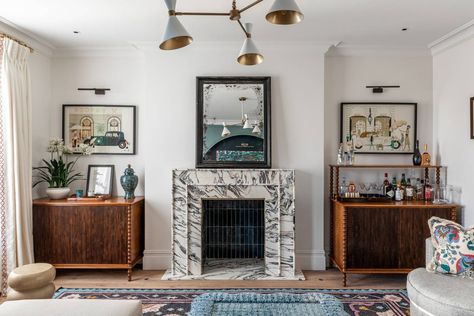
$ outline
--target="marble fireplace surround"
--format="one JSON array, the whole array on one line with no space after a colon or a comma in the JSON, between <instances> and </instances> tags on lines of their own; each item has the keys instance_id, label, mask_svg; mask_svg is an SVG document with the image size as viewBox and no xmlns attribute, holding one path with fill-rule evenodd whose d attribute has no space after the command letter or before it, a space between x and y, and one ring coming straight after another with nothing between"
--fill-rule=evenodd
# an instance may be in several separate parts
<instances>
[{"instance_id":1,"label":"marble fireplace surround","mask_svg":"<svg viewBox=\"0 0 474 316\"><path fill-rule=\"evenodd\" d=\"M172 262L172 266L168 273L170 278L177 279L203 275L201 235L202 219L202 199L265 199L265 240L264 263L264 275L270 277L293 279L297 278L301 279L301 274L296 272L295 263L295 174L294 170L272 169L187 169L173 171L173 191Z\"/></svg>"}]
</instances>

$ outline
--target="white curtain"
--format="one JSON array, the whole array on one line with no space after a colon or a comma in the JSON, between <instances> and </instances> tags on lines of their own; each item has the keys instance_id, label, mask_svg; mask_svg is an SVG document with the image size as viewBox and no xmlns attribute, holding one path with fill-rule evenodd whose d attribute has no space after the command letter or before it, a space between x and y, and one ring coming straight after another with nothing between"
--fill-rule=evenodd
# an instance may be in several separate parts
<instances>
[{"instance_id":1,"label":"white curtain","mask_svg":"<svg viewBox=\"0 0 474 316\"><path fill-rule=\"evenodd\" d=\"M32 167L31 114L31 98L30 77L28 65L28 60L30 53L29 49L8 38L3 38L3 47L1 75L2 87L2 108L6 165L6 183L7 187L6 194L6 240L7 266L9 271L16 267L33 262L32 209Z\"/></svg>"}]
</instances>

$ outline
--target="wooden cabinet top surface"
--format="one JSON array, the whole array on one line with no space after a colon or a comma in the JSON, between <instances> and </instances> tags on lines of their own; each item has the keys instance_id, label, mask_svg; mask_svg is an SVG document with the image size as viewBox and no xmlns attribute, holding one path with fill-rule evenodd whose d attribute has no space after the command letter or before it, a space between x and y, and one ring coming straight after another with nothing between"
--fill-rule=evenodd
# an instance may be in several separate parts
<instances>
[{"instance_id":1,"label":"wooden cabinet top surface","mask_svg":"<svg viewBox=\"0 0 474 316\"><path fill-rule=\"evenodd\" d=\"M65 199L59 200L52 200L48 198L44 198L33 200L33 205L59 206L124 206L133 205L140 202L144 200L143 195L132 200L126 200L122 197L113 197L106 200L100 201L86 201L88 200L80 201L69 201Z\"/></svg>"},{"instance_id":2,"label":"wooden cabinet top surface","mask_svg":"<svg viewBox=\"0 0 474 316\"><path fill-rule=\"evenodd\" d=\"M419 201L402 201L398 202L394 201L390 202L391 201L385 202L345 202L333 200L336 204L343 206L345 208L445 208L443 209L450 208L457 208L461 206L454 204L434 204L433 202Z\"/></svg>"}]
</instances>

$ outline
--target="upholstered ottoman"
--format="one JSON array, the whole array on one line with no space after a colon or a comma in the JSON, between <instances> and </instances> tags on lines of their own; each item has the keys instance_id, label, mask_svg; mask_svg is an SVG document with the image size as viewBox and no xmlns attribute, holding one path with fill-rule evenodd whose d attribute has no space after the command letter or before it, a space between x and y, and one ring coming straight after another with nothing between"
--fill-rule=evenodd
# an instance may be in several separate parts
<instances>
[{"instance_id":1,"label":"upholstered ottoman","mask_svg":"<svg viewBox=\"0 0 474 316\"><path fill-rule=\"evenodd\" d=\"M70 299L48 299L46 300L32 300L10 301L3 303L0 307L0 316L142 316L142 305L140 301L132 300L102 300Z\"/></svg>"},{"instance_id":2,"label":"upholstered ottoman","mask_svg":"<svg viewBox=\"0 0 474 316\"><path fill-rule=\"evenodd\" d=\"M8 281L9 289L7 295L7 300L38 299L44 299L51 298L56 290L53 282L56 275L56 270L51 264L43 263L36 263L22 266L15 269L9 274Z\"/></svg>"},{"instance_id":3,"label":"upholstered ottoman","mask_svg":"<svg viewBox=\"0 0 474 316\"><path fill-rule=\"evenodd\" d=\"M466 316L470 315L474 316L474 280L459 277L437 274L429 272L424 268L420 268L408 273L407 289L411 304L411 316L428 315L433 315Z\"/></svg>"}]
</instances>

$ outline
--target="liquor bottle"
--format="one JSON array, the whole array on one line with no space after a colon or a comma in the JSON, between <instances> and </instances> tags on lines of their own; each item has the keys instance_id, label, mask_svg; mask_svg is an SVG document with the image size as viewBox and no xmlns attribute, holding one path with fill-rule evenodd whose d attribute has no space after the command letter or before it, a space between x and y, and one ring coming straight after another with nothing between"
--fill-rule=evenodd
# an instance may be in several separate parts
<instances>
[{"instance_id":1,"label":"liquor bottle","mask_svg":"<svg viewBox=\"0 0 474 316\"><path fill-rule=\"evenodd\" d=\"M430 186L430 181L428 175L425 180L424 191L424 197L425 201L432 201L433 195L433 190L431 184Z\"/></svg>"},{"instance_id":2,"label":"liquor bottle","mask_svg":"<svg viewBox=\"0 0 474 316\"><path fill-rule=\"evenodd\" d=\"M413 165L416 166L420 166L422 162L422 157L419 148L419 142L417 139L416 143L413 158Z\"/></svg>"},{"instance_id":3,"label":"liquor bottle","mask_svg":"<svg viewBox=\"0 0 474 316\"><path fill-rule=\"evenodd\" d=\"M410 178L408 178L407 183L405 190L405 199L408 201L410 201L414 199L414 187L412 186Z\"/></svg>"},{"instance_id":4,"label":"liquor bottle","mask_svg":"<svg viewBox=\"0 0 474 316\"><path fill-rule=\"evenodd\" d=\"M344 155L343 148L343 144L341 143L338 150L337 161L337 165L343 165L344 163L343 159Z\"/></svg>"},{"instance_id":5,"label":"liquor bottle","mask_svg":"<svg viewBox=\"0 0 474 316\"><path fill-rule=\"evenodd\" d=\"M383 184L383 195L386 196L387 196L387 194L390 190L391 185L389 180L388 179L388 173L385 173L385 178Z\"/></svg>"},{"instance_id":6,"label":"liquor bottle","mask_svg":"<svg viewBox=\"0 0 474 316\"><path fill-rule=\"evenodd\" d=\"M422 166L430 166L431 162L431 157L429 153L428 152L428 146L429 145L425 144L424 149L424 151L422 155Z\"/></svg>"},{"instance_id":7,"label":"liquor bottle","mask_svg":"<svg viewBox=\"0 0 474 316\"><path fill-rule=\"evenodd\" d=\"M339 189L339 193L340 197L346 197L346 193L348 192L348 186L347 184L345 176L344 178L343 176L343 180L341 184Z\"/></svg>"},{"instance_id":8,"label":"liquor bottle","mask_svg":"<svg viewBox=\"0 0 474 316\"><path fill-rule=\"evenodd\" d=\"M393 177L391 186L393 191L393 197L391 198L395 199L395 197L397 186L397 182L396 177Z\"/></svg>"},{"instance_id":9,"label":"liquor bottle","mask_svg":"<svg viewBox=\"0 0 474 316\"><path fill-rule=\"evenodd\" d=\"M424 200L424 180L420 180L418 177L417 182L416 195L416 199L422 201L420 200Z\"/></svg>"},{"instance_id":10,"label":"liquor bottle","mask_svg":"<svg viewBox=\"0 0 474 316\"><path fill-rule=\"evenodd\" d=\"M395 193L395 201L399 201L403 200L403 197L401 187L399 182L397 185L397 187Z\"/></svg>"},{"instance_id":11,"label":"liquor bottle","mask_svg":"<svg viewBox=\"0 0 474 316\"><path fill-rule=\"evenodd\" d=\"M404 192L407 185L407 182L405 176L404 172L403 174L402 172L402 176L400 184L401 186L401 188Z\"/></svg>"}]
</instances>

